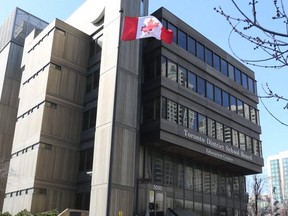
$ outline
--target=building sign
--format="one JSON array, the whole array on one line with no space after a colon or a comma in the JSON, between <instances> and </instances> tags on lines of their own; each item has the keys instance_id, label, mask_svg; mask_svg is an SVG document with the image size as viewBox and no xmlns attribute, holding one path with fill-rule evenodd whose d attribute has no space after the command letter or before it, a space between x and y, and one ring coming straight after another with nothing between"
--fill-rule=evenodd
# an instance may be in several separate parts
<instances>
[{"instance_id":1,"label":"building sign","mask_svg":"<svg viewBox=\"0 0 288 216\"><path fill-rule=\"evenodd\" d=\"M206 153L212 156L228 161L232 162L234 160L228 155L232 155L246 160L252 161L252 157L253 156L248 153L233 146L223 143L222 143L217 140L206 137L208 136L196 134L193 130L183 129L184 135L185 137L193 140L203 144L205 145L221 151L221 153L217 151L215 151L211 149L206 148Z\"/></svg>"}]
</instances>

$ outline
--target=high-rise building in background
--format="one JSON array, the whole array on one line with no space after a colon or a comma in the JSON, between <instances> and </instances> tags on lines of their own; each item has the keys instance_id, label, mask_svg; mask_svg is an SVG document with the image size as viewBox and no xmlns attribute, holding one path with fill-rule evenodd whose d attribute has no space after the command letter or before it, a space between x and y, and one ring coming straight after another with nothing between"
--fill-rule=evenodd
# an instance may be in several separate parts
<instances>
[{"instance_id":1,"label":"high-rise building in background","mask_svg":"<svg viewBox=\"0 0 288 216\"><path fill-rule=\"evenodd\" d=\"M38 29L35 31L39 31L45 28L49 24L42 20L18 8L16 8L7 18L1 26L0 29L0 174L0 207L2 210L3 200L5 196L5 188L6 184L12 145L18 106L18 96L22 72L20 67L21 63L25 37L34 29Z\"/></svg>"},{"instance_id":2,"label":"high-rise building in background","mask_svg":"<svg viewBox=\"0 0 288 216\"><path fill-rule=\"evenodd\" d=\"M287 205L288 203L288 151L284 151L286 152L281 152L278 154L270 156L268 156L267 163L267 167L268 175L270 182L270 192L272 195L273 200Z\"/></svg>"},{"instance_id":3,"label":"high-rise building in background","mask_svg":"<svg viewBox=\"0 0 288 216\"><path fill-rule=\"evenodd\" d=\"M173 44L167 45L153 38L133 41L120 41L122 18L126 16L147 16L148 0L135 1L131 0L87 0L65 22L57 19L52 22L40 32L36 30L29 34L25 41L22 63L16 67L22 76L19 94L19 101L15 107L18 112L13 118L13 146L10 142L11 157L3 209L14 214L25 208L34 213L55 209L62 211L67 208L85 210L89 211L89 216L142 215L161 216L176 213L194 212L200 215L245 215L248 198L245 185L245 175L262 172L263 163L261 142L259 136L261 132L257 107L258 102L255 77L253 72L205 37L164 8L160 8L153 14L168 28L174 31ZM7 123L1 121L1 126Z\"/></svg>"}]
</instances>

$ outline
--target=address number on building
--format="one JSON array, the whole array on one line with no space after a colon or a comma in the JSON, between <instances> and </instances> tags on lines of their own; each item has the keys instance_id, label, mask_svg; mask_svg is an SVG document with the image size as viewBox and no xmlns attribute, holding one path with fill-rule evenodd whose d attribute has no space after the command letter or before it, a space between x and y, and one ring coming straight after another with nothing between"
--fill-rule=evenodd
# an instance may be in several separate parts
<instances>
[{"instance_id":1,"label":"address number on building","mask_svg":"<svg viewBox=\"0 0 288 216\"><path fill-rule=\"evenodd\" d=\"M162 186L156 185L152 186L154 187L154 190L158 191L162 191Z\"/></svg>"}]
</instances>

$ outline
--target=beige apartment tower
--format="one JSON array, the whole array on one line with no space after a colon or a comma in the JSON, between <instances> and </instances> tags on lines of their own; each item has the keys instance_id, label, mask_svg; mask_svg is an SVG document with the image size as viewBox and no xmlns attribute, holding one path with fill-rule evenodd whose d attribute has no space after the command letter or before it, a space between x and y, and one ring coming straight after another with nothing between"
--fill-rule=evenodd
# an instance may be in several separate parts
<instances>
[{"instance_id":1,"label":"beige apartment tower","mask_svg":"<svg viewBox=\"0 0 288 216\"><path fill-rule=\"evenodd\" d=\"M30 210L33 214L53 209L73 215L80 215L80 211L91 216L151 216L200 215L204 216L225 215L245 215L248 198L245 186L245 175L262 172L263 162L261 144L257 92L254 72L245 66L166 9L161 8L152 14L162 21L163 26L172 30L174 34L173 42L170 46L153 38L131 41L120 41L123 16L143 16L148 14L148 0L86 0L66 21L56 19L41 31L36 28L26 37L23 52L19 58L18 90L14 93L15 101L12 120L9 149L5 150L6 157L11 159L5 191L3 210L15 214L24 209Z\"/></svg>"}]
</instances>

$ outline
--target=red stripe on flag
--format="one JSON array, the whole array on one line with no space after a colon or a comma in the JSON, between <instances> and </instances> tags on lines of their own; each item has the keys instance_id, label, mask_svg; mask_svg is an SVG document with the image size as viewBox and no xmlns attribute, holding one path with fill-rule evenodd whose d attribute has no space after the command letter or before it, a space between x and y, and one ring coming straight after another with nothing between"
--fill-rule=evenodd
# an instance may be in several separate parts
<instances>
[{"instance_id":1,"label":"red stripe on flag","mask_svg":"<svg viewBox=\"0 0 288 216\"><path fill-rule=\"evenodd\" d=\"M162 26L161 33L161 41L162 39L165 43L170 44L173 42L173 31L169 29L167 29L163 27Z\"/></svg>"},{"instance_id":2,"label":"red stripe on flag","mask_svg":"<svg viewBox=\"0 0 288 216\"><path fill-rule=\"evenodd\" d=\"M122 36L122 40L135 40L136 38L138 23L138 17L124 17L123 29Z\"/></svg>"}]
</instances>

